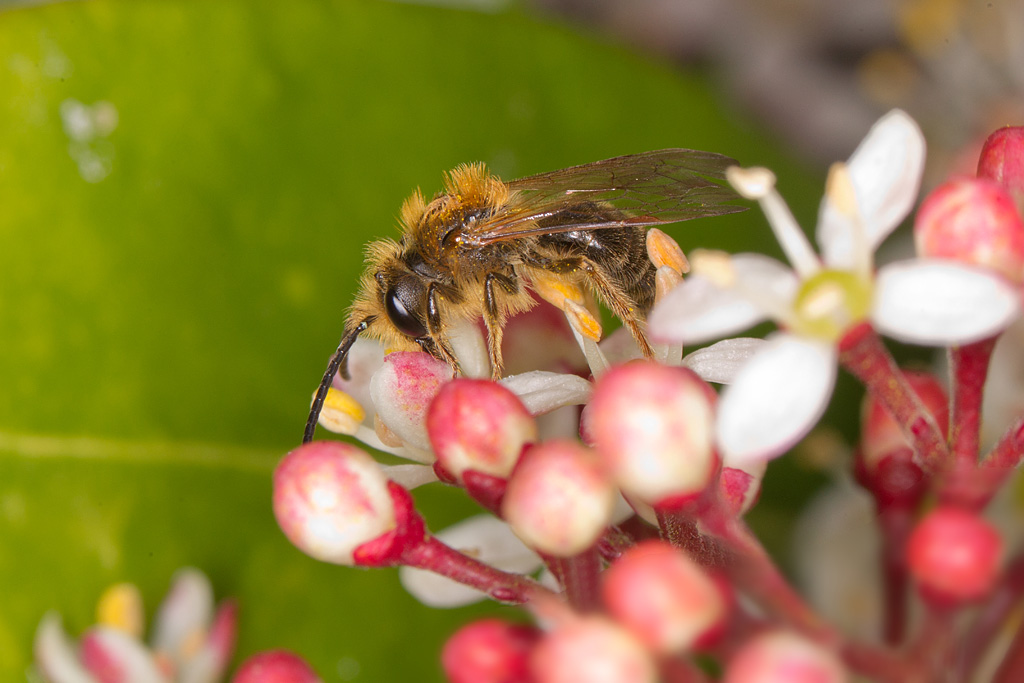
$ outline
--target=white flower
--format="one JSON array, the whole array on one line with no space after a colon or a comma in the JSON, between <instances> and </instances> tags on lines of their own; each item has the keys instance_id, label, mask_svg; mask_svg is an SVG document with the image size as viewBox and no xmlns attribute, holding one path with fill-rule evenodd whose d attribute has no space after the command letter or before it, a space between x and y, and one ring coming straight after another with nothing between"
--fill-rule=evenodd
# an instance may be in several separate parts
<instances>
[{"instance_id":1,"label":"white flower","mask_svg":"<svg viewBox=\"0 0 1024 683\"><path fill-rule=\"evenodd\" d=\"M762 255L691 254L694 274L657 305L649 320L654 341L696 343L735 333L767 318L782 327L739 373L723 394L716 429L725 464L765 460L785 452L809 431L826 407L834 384L839 344L846 332L863 322L900 341L935 346L967 343L992 336L1018 315L1018 295L1010 285L991 272L949 261L914 259L887 265L874 274L874 251L911 210L916 199L925 157L924 138L913 119L896 109L877 122L847 163L833 165L819 214L817 236L821 254L815 252L775 188L775 177L766 169L730 169L727 178L744 197L758 200L791 266Z\"/></svg>"},{"instance_id":2,"label":"white flower","mask_svg":"<svg viewBox=\"0 0 1024 683\"><path fill-rule=\"evenodd\" d=\"M138 589L129 584L120 584L109 589L101 598L99 607L100 623L90 628L76 645L65 633L59 613L49 612L44 616L36 632L34 647L36 664L42 675L52 683L95 683L106 678L112 668L134 683L213 683L222 679L232 655L237 628L237 608L232 600L215 607L212 588L206 576L198 570L186 568L175 574L170 592L157 612L149 646L142 641L142 607Z\"/></svg>"}]
</instances>

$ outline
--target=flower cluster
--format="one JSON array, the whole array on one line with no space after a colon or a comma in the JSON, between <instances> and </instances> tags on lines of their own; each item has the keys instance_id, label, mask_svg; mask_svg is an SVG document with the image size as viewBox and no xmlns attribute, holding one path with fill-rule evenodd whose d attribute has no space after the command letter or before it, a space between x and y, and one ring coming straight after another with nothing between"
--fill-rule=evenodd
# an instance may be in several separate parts
<instances>
[{"instance_id":1,"label":"flower cluster","mask_svg":"<svg viewBox=\"0 0 1024 683\"><path fill-rule=\"evenodd\" d=\"M740 681L970 680L983 670L1024 597L1024 555L1006 558L1011 544L983 514L1024 456L1024 417L1018 416L992 445L981 437L982 400L996 341L1019 318L1024 267L1022 211L1024 128L995 132L981 158L977 177L952 179L929 194L915 216L916 257L875 268L875 251L917 204L926 145L914 120L896 110L879 120L847 162L833 165L819 215L816 252L789 212L766 168L731 168L727 178L740 195L759 202L789 264L756 254L693 253L692 274L659 232L648 243L659 272L656 304L648 322L657 360L643 360L627 335L614 334L598 345L541 305L509 324L505 342L536 352L534 367L496 382L473 378L490 374L478 327L468 324L454 334L464 377L424 353L390 353L361 340L350 350L350 379L336 378L321 415L321 425L415 464L382 466L363 449L340 441L314 441L288 453L274 474L274 510L282 530L299 549L326 562L366 567L399 566L404 586L427 604L452 607L485 597L526 607L534 626L485 619L453 634L440 658L452 682L685 681ZM743 520L756 502L767 464L809 435L828 405L839 367L864 382L862 433L848 468L872 499L881 546L877 561L885 604L873 639L860 639L817 610L789 580ZM488 513L434 535L417 510L408 489L438 481L460 487ZM881 337L949 350L949 381L899 368ZM1024 638L1017 635L996 667L996 681L1024 677ZM780 326L767 340L727 339L683 357L682 346L725 338L766 319Z\"/></svg>"},{"instance_id":2,"label":"flower cluster","mask_svg":"<svg viewBox=\"0 0 1024 683\"><path fill-rule=\"evenodd\" d=\"M138 587L129 583L115 584L102 594L97 607L97 624L89 628L76 643L67 636L58 612L47 612L38 627L34 644L37 674L49 683L215 683L224 679L234 652L238 625L238 606L232 599L215 605L210 580L198 569L184 568L174 576L170 591L158 609L148 642L143 640L145 626L142 600ZM302 658L282 649L256 654L243 664L231 679L233 683L320 683L320 679Z\"/></svg>"}]
</instances>

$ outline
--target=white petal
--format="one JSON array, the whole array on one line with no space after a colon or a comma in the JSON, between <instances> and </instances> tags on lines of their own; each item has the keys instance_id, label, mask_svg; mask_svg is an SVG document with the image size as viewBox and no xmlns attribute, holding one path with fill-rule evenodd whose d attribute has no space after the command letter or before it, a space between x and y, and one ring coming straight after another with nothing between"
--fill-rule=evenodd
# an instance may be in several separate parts
<instances>
[{"instance_id":1,"label":"white petal","mask_svg":"<svg viewBox=\"0 0 1024 683\"><path fill-rule=\"evenodd\" d=\"M743 368L723 393L719 406L716 426L718 442L725 466L742 468L752 461L766 460L785 452L810 430L824 411L831 393L836 373L836 353L833 346L804 339L782 332L770 338L762 349Z\"/></svg>"},{"instance_id":2,"label":"white petal","mask_svg":"<svg viewBox=\"0 0 1024 683\"><path fill-rule=\"evenodd\" d=\"M375 411L369 389L370 380L374 373L382 366L385 350L382 344L377 341L363 337L359 337L350 349L347 359L347 366L350 376L350 380L345 380L338 375L334 378L332 386L350 395L367 412L363 423L372 427Z\"/></svg>"},{"instance_id":3,"label":"white petal","mask_svg":"<svg viewBox=\"0 0 1024 683\"><path fill-rule=\"evenodd\" d=\"M766 343L764 339L742 337L724 340L712 345L689 354L683 359L683 364L695 372L705 381L726 384L731 383L739 369Z\"/></svg>"},{"instance_id":4,"label":"white petal","mask_svg":"<svg viewBox=\"0 0 1024 683\"><path fill-rule=\"evenodd\" d=\"M491 515L478 515L439 532L436 536L446 544L490 565L506 571L518 573L532 573L541 566L541 559L523 544L512 532L508 525ZM483 593L428 571L402 567L399 571L399 578L406 590L424 604L433 607L443 608L458 607L474 603L487 598Z\"/></svg>"},{"instance_id":5,"label":"white petal","mask_svg":"<svg viewBox=\"0 0 1024 683\"><path fill-rule=\"evenodd\" d=\"M474 378L489 378L491 374L491 368L485 340L479 327L475 321L467 320L463 321L454 321L448 328L448 341L459 363L460 369L464 376Z\"/></svg>"},{"instance_id":6,"label":"white petal","mask_svg":"<svg viewBox=\"0 0 1024 683\"><path fill-rule=\"evenodd\" d=\"M79 661L74 645L70 642L62 626L60 614L51 611L45 614L35 634L34 649L36 664L46 680L52 683L96 683L96 679L89 674Z\"/></svg>"},{"instance_id":7,"label":"white petal","mask_svg":"<svg viewBox=\"0 0 1024 683\"><path fill-rule=\"evenodd\" d=\"M923 135L915 121L904 112L898 109L890 112L877 121L848 161L848 168L856 199L860 222L851 222L851 217L838 210L826 194L819 213L817 238L825 262L832 268L849 269L855 266L857 241L854 231L863 230L862 247L873 253L879 244L895 229L911 210L917 198L925 159L925 143Z\"/></svg>"},{"instance_id":8,"label":"white petal","mask_svg":"<svg viewBox=\"0 0 1024 683\"><path fill-rule=\"evenodd\" d=\"M701 343L726 336L753 326L767 317L767 312L746 297L745 292L733 287L723 288L702 275L694 275L686 279L654 307L648 319L649 331L653 342L681 342L685 344ZM732 261L741 268L734 273L744 283L756 278L754 261L737 256ZM768 261L772 261L794 279L792 272L780 263L764 257ZM765 270L764 275L769 278L774 278L773 274Z\"/></svg>"},{"instance_id":9,"label":"white petal","mask_svg":"<svg viewBox=\"0 0 1024 683\"><path fill-rule=\"evenodd\" d=\"M636 343L635 339L626 327L620 327L603 338L598 345L610 364L617 365L636 359L642 358L643 355Z\"/></svg>"},{"instance_id":10,"label":"white petal","mask_svg":"<svg viewBox=\"0 0 1024 683\"><path fill-rule=\"evenodd\" d=\"M872 320L879 332L903 342L934 346L943 346L968 343L993 336L1019 316L1019 293L1005 281L989 271L950 261L916 259L887 265L878 271Z\"/></svg>"},{"instance_id":11,"label":"white petal","mask_svg":"<svg viewBox=\"0 0 1024 683\"><path fill-rule=\"evenodd\" d=\"M171 656L176 662L180 662L186 648L195 635L206 629L212 618L214 608L213 590L208 578L201 571L191 568L185 568L178 571L173 578L171 588L160 607L155 619L152 641L153 649Z\"/></svg>"},{"instance_id":12,"label":"white petal","mask_svg":"<svg viewBox=\"0 0 1024 683\"><path fill-rule=\"evenodd\" d=\"M578 376L544 371L532 371L502 379L500 383L517 395L529 412L533 415L543 414L567 405L577 405L585 403L589 398L593 388L590 382Z\"/></svg>"},{"instance_id":13,"label":"white petal","mask_svg":"<svg viewBox=\"0 0 1024 683\"><path fill-rule=\"evenodd\" d=\"M411 464L402 464L400 465L382 466L382 470L387 478L409 490L425 484L439 481L435 471L431 466Z\"/></svg>"}]
</instances>

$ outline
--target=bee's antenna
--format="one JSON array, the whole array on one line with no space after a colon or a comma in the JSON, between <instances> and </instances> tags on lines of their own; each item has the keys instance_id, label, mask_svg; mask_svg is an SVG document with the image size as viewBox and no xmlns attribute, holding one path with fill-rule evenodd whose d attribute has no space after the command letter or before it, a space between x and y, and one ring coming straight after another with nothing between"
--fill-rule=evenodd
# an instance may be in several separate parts
<instances>
[{"instance_id":1,"label":"bee's antenna","mask_svg":"<svg viewBox=\"0 0 1024 683\"><path fill-rule=\"evenodd\" d=\"M351 330L345 333L330 360L313 401L305 427L302 443L307 443L312 441L318 420L320 414L329 389L333 381L334 376L345 362L349 351L359 334L365 330L374 320L374 316L369 316L363 320Z\"/></svg>"}]
</instances>

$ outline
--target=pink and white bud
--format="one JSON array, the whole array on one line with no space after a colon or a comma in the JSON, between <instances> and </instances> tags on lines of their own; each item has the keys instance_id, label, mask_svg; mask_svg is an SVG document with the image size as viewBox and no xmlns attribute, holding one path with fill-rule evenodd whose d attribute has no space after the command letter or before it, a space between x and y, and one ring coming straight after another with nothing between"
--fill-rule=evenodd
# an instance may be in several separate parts
<instances>
[{"instance_id":1,"label":"pink and white bud","mask_svg":"<svg viewBox=\"0 0 1024 683\"><path fill-rule=\"evenodd\" d=\"M307 443L286 455L274 472L273 507L279 526L292 543L305 553L317 559L338 564L354 564L353 551L362 545L396 528L396 515L388 484L378 463L364 451L345 443L329 441Z\"/></svg>"},{"instance_id":2,"label":"pink and white bud","mask_svg":"<svg viewBox=\"0 0 1024 683\"><path fill-rule=\"evenodd\" d=\"M757 501L760 495L762 482L767 468L767 461L756 461L733 466L724 463L718 479L718 489L720 498L725 502L733 515L740 516L746 513Z\"/></svg>"},{"instance_id":3,"label":"pink and white bud","mask_svg":"<svg viewBox=\"0 0 1024 683\"><path fill-rule=\"evenodd\" d=\"M993 132L985 141L978 161L977 176L990 179L1005 187L1016 199L1019 206L1024 206L1024 126L1007 126Z\"/></svg>"},{"instance_id":4,"label":"pink and white bud","mask_svg":"<svg viewBox=\"0 0 1024 683\"><path fill-rule=\"evenodd\" d=\"M534 442L537 437L537 428L534 419L516 396L505 387L492 381L458 378L442 386L427 411L426 424L431 444L440 465L460 482L464 471L470 470L500 478L508 478L526 444Z\"/></svg>"},{"instance_id":5,"label":"pink and white bud","mask_svg":"<svg viewBox=\"0 0 1024 683\"><path fill-rule=\"evenodd\" d=\"M914 233L918 253L923 257L955 260L995 271L1012 282L1018 283L1024 280L1024 222L1012 197L1006 189L994 181L983 178L961 178L944 183L931 192L922 204L915 218Z\"/></svg>"},{"instance_id":6,"label":"pink and white bud","mask_svg":"<svg viewBox=\"0 0 1024 683\"><path fill-rule=\"evenodd\" d=\"M670 654L691 648L699 639L720 627L726 615L727 604L717 585L691 560L680 550L659 539L639 543L617 559L605 573L602 591L603 600L611 616L637 636L647 647L660 654Z\"/></svg>"},{"instance_id":7,"label":"pink and white bud","mask_svg":"<svg viewBox=\"0 0 1024 683\"><path fill-rule=\"evenodd\" d=\"M959 508L940 506L929 512L914 528L907 543L907 560L909 571L917 582L923 598L941 605L953 605L982 598L990 592L1000 572L1003 544L1000 534L992 525L978 515Z\"/></svg>"},{"instance_id":8,"label":"pink and white bud","mask_svg":"<svg viewBox=\"0 0 1024 683\"><path fill-rule=\"evenodd\" d=\"M584 435L593 443L615 481L623 491L639 500L653 505L699 493L709 484L716 467L716 458L713 446L713 390L692 372L683 368L663 366L652 362L638 361L614 368L598 380L591 402L584 413Z\"/></svg>"},{"instance_id":9,"label":"pink and white bud","mask_svg":"<svg viewBox=\"0 0 1024 683\"><path fill-rule=\"evenodd\" d=\"M383 365L373 376L370 383L370 394L377 413L376 417L391 432L405 443L419 449L428 450L430 446L426 425L426 414L431 402L444 384L452 379L453 373L447 363L436 359L424 352L396 352L385 356Z\"/></svg>"},{"instance_id":10,"label":"pink and white bud","mask_svg":"<svg viewBox=\"0 0 1024 683\"><path fill-rule=\"evenodd\" d=\"M313 669L300 656L285 650L271 650L254 655L245 661L232 678L232 683L321 683L321 680Z\"/></svg>"},{"instance_id":11,"label":"pink and white bud","mask_svg":"<svg viewBox=\"0 0 1024 683\"><path fill-rule=\"evenodd\" d=\"M542 552L561 557L573 556L591 547L611 520L616 500L616 490L606 474L597 455L589 449L574 441L552 439L527 451L510 479L502 504L502 514L513 530L527 545Z\"/></svg>"},{"instance_id":12,"label":"pink and white bud","mask_svg":"<svg viewBox=\"0 0 1024 683\"><path fill-rule=\"evenodd\" d=\"M458 630L445 644L441 653L442 667L450 683L530 683L534 680L530 672L530 654L540 635L538 629L524 625L511 624L492 618L471 623Z\"/></svg>"},{"instance_id":13,"label":"pink and white bud","mask_svg":"<svg viewBox=\"0 0 1024 683\"><path fill-rule=\"evenodd\" d=\"M630 632L604 617L590 616L565 622L546 635L534 649L531 661L531 669L537 683L578 683L583 680L589 683L653 683L659 679L653 655Z\"/></svg>"},{"instance_id":14,"label":"pink and white bud","mask_svg":"<svg viewBox=\"0 0 1024 683\"><path fill-rule=\"evenodd\" d=\"M786 631L769 631L756 636L743 645L729 662L722 679L723 683L842 683L848 680L847 672L836 655L817 644L795 633Z\"/></svg>"}]
</instances>

